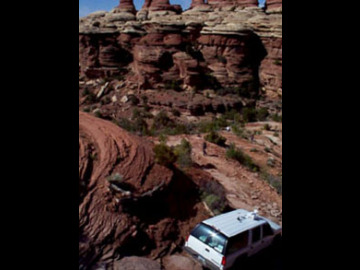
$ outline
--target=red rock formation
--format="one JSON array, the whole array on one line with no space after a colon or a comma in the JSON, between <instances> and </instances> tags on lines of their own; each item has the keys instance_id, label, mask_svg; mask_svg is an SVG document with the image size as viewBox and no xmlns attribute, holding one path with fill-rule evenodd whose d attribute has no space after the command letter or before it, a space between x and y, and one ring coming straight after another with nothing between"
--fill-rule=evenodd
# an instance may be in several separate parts
<instances>
[{"instance_id":1,"label":"red rock formation","mask_svg":"<svg viewBox=\"0 0 360 270\"><path fill-rule=\"evenodd\" d=\"M258 7L259 3L258 4L258 0L235 0L236 6L243 7Z\"/></svg>"},{"instance_id":2,"label":"red rock formation","mask_svg":"<svg viewBox=\"0 0 360 270\"><path fill-rule=\"evenodd\" d=\"M197 7L195 6L207 5L204 0L192 0L192 2L190 8Z\"/></svg>"},{"instance_id":3,"label":"red rock formation","mask_svg":"<svg viewBox=\"0 0 360 270\"><path fill-rule=\"evenodd\" d=\"M171 5L169 1L170 0L145 0L145 1L142 7L142 10L159 11L166 11L166 10L170 11L174 11L177 13L181 13L182 9L180 5Z\"/></svg>"},{"instance_id":4,"label":"red rock formation","mask_svg":"<svg viewBox=\"0 0 360 270\"><path fill-rule=\"evenodd\" d=\"M266 89L270 90L275 92L282 88L282 38L274 37L263 37L262 41L267 51L267 57L262 61L259 72L261 83Z\"/></svg>"},{"instance_id":5,"label":"red rock formation","mask_svg":"<svg viewBox=\"0 0 360 270\"><path fill-rule=\"evenodd\" d=\"M257 7L258 5L258 0L208 0L208 4L209 4L215 7L224 7L228 6L245 7Z\"/></svg>"},{"instance_id":6,"label":"red rock formation","mask_svg":"<svg viewBox=\"0 0 360 270\"><path fill-rule=\"evenodd\" d=\"M282 0L266 0L266 4L267 10L272 10L282 8Z\"/></svg>"},{"instance_id":7,"label":"red rock formation","mask_svg":"<svg viewBox=\"0 0 360 270\"><path fill-rule=\"evenodd\" d=\"M120 0L120 5L119 3L118 9L121 11L129 12L135 14L136 12L135 6L134 5L133 0Z\"/></svg>"}]
</instances>

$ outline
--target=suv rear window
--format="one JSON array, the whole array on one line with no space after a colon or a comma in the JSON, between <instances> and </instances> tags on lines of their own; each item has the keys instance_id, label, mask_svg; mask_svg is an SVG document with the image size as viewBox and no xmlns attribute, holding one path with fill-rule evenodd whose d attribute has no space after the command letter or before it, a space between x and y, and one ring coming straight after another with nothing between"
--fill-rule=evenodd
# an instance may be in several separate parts
<instances>
[{"instance_id":1,"label":"suv rear window","mask_svg":"<svg viewBox=\"0 0 360 270\"><path fill-rule=\"evenodd\" d=\"M222 254L224 253L224 249L226 241L226 237L209 226L208 226L204 224L199 224L191 233L191 235L196 238L208 245L218 252Z\"/></svg>"}]
</instances>

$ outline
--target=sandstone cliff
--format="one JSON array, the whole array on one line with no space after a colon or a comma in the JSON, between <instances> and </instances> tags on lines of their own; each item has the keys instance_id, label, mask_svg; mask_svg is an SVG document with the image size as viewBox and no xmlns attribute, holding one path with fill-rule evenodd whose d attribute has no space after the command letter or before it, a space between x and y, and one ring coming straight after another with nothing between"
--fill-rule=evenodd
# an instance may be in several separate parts
<instances>
[{"instance_id":1,"label":"sandstone cliff","mask_svg":"<svg viewBox=\"0 0 360 270\"><path fill-rule=\"evenodd\" d=\"M135 15L131 1L125 0L111 12L98 12L80 19L79 40L80 73L89 77L101 77L122 74L128 80L137 84L138 89L155 89L162 86L168 82L176 81L183 89L195 88L202 89L215 85L220 87L235 88L252 88L257 89L260 84L267 90L277 92L282 86L281 80L282 64L282 15L278 12L269 14L257 7L257 1L210 1L207 5L201 0L194 0L190 9L183 12L176 6L170 5L168 0L146 1L140 11ZM278 1L268 1L268 9L275 9L280 5ZM232 3L233 8L218 8L221 3Z\"/></svg>"}]
</instances>

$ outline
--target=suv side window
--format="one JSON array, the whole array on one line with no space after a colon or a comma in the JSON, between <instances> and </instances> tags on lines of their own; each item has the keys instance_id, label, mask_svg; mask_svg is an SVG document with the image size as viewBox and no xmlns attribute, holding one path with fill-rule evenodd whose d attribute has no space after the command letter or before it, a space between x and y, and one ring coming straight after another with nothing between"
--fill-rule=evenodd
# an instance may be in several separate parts
<instances>
[{"instance_id":1,"label":"suv side window","mask_svg":"<svg viewBox=\"0 0 360 270\"><path fill-rule=\"evenodd\" d=\"M259 241L261 237L261 228L260 226L255 228L252 231L252 243L255 243Z\"/></svg>"},{"instance_id":2,"label":"suv side window","mask_svg":"<svg viewBox=\"0 0 360 270\"><path fill-rule=\"evenodd\" d=\"M269 224L264 224L263 227L263 238L270 235L273 235L273 232Z\"/></svg>"},{"instance_id":3,"label":"suv side window","mask_svg":"<svg viewBox=\"0 0 360 270\"><path fill-rule=\"evenodd\" d=\"M227 250L226 254L231 254L247 246L248 245L248 241L249 231L246 231L228 240Z\"/></svg>"}]
</instances>

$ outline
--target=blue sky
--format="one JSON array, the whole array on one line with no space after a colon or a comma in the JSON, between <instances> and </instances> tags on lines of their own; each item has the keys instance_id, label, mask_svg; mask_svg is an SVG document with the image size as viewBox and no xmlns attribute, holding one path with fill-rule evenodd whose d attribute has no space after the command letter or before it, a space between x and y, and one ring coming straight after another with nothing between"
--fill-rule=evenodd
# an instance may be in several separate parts
<instances>
[{"instance_id":1,"label":"blue sky","mask_svg":"<svg viewBox=\"0 0 360 270\"><path fill-rule=\"evenodd\" d=\"M115 7L119 4L120 0L79 0L79 17L81 17L86 16L86 15L95 11L104 10L109 11ZM191 4L191 0L170 0L171 4L179 4L182 6L183 10L187 9L190 5ZM137 10L139 10L142 6L144 2L144 0L134 0L134 4ZM266 0L259 0L260 4L264 2Z\"/></svg>"}]
</instances>

